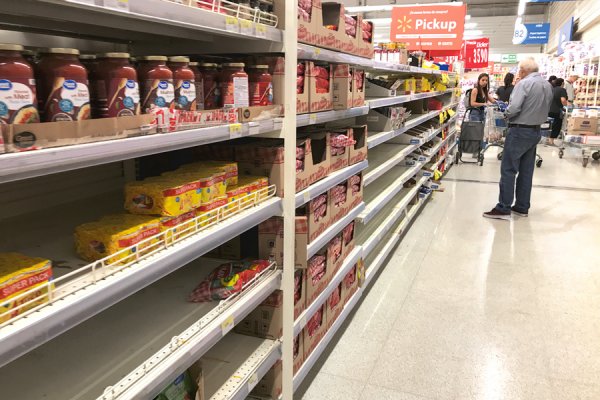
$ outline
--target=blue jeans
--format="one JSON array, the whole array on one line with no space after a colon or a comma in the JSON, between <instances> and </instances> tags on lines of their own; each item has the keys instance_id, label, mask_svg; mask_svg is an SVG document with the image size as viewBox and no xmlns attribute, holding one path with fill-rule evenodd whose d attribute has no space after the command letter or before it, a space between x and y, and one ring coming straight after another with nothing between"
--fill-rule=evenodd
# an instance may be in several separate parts
<instances>
[{"instance_id":1,"label":"blue jeans","mask_svg":"<svg viewBox=\"0 0 600 400\"><path fill-rule=\"evenodd\" d=\"M539 129L516 127L511 127L505 140L504 148L501 165L501 173L499 202L496 207L499 211L510 212L515 196L515 179L516 181L516 199L515 206L518 210L527 213L530 207L530 199L531 195L533 174L535 167L536 151L536 147L541 138L541 133Z\"/></svg>"}]
</instances>

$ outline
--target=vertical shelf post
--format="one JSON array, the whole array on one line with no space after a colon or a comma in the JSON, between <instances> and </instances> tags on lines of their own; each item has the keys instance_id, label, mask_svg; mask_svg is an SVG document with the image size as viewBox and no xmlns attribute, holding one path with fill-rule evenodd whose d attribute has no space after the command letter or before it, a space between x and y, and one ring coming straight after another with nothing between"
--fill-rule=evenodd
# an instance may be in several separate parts
<instances>
[{"instance_id":1,"label":"vertical shelf post","mask_svg":"<svg viewBox=\"0 0 600 400\"><path fill-rule=\"evenodd\" d=\"M294 282L295 256L294 252L295 246L295 209L296 169L294 161L296 157L296 97L297 41L297 0L285 0L284 42L285 62L284 93L285 91L284 110L285 114L283 126L284 134L284 196L283 201L284 235L283 276L282 282L283 302L282 386L282 400L293 400L293 355L294 329Z\"/></svg>"}]
</instances>

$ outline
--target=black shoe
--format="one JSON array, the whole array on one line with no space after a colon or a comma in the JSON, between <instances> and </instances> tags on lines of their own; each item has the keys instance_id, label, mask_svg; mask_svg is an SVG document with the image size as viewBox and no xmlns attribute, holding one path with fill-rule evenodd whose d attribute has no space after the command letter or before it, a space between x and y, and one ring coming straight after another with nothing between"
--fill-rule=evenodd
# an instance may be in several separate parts
<instances>
[{"instance_id":1,"label":"black shoe","mask_svg":"<svg viewBox=\"0 0 600 400\"><path fill-rule=\"evenodd\" d=\"M494 219L510 220L511 218L511 213L509 212L503 212L495 208L491 210L491 211L483 213L483 217Z\"/></svg>"},{"instance_id":2,"label":"black shoe","mask_svg":"<svg viewBox=\"0 0 600 400\"><path fill-rule=\"evenodd\" d=\"M513 213L521 217L528 217L528 212L524 212L524 211L517 209L519 208L511 207L512 213Z\"/></svg>"}]
</instances>

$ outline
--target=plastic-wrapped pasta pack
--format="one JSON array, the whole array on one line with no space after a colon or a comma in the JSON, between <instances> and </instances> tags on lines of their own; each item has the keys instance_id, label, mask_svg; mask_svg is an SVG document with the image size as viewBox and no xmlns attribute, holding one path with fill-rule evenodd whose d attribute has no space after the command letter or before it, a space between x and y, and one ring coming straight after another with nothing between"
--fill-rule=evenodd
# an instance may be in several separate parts
<instances>
[{"instance_id":1,"label":"plastic-wrapped pasta pack","mask_svg":"<svg viewBox=\"0 0 600 400\"><path fill-rule=\"evenodd\" d=\"M86 261L95 261L116 253L124 249L130 248L130 250L109 259L109 264L121 260L128 262L134 260L130 256L136 253L144 255L147 248L152 244L158 242L158 238L146 242L142 245L136 246L142 241L161 232L161 218L129 214L117 214L104 217L97 221L83 224L75 228L75 245L77 254Z\"/></svg>"},{"instance_id":2,"label":"plastic-wrapped pasta pack","mask_svg":"<svg viewBox=\"0 0 600 400\"><path fill-rule=\"evenodd\" d=\"M152 178L141 181L130 182L125 185L125 209L133 214L169 216L177 216L193 210L201 205L201 193L198 181L193 181L184 176L171 175Z\"/></svg>"}]
</instances>

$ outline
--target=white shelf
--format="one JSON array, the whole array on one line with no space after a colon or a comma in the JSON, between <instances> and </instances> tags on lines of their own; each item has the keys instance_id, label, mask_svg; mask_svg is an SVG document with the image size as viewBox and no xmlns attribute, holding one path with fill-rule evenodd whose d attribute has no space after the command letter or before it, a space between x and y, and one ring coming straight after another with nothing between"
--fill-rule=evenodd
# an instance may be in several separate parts
<instances>
[{"instance_id":1,"label":"white shelf","mask_svg":"<svg viewBox=\"0 0 600 400\"><path fill-rule=\"evenodd\" d=\"M281 341L262 339L233 333L229 333L202 357L201 362L204 376L205 398L212 400L244 400L260 380L281 357Z\"/></svg>"},{"instance_id":2,"label":"white shelf","mask_svg":"<svg viewBox=\"0 0 600 400\"><path fill-rule=\"evenodd\" d=\"M354 175L364 170L368 167L368 160L363 160L362 162L352 165L332 173L323 179L311 185L307 188L297 193L295 199L296 203L296 207L299 207L340 183L348 179Z\"/></svg>"},{"instance_id":3,"label":"white shelf","mask_svg":"<svg viewBox=\"0 0 600 400\"><path fill-rule=\"evenodd\" d=\"M358 217L361 222L365 224L369 222L383 207L403 189L403 184L411 178L415 176L423 166L423 162L418 162L413 166L401 166L396 167L381 177L365 188L364 197L366 204L366 208Z\"/></svg>"},{"instance_id":4,"label":"white shelf","mask_svg":"<svg viewBox=\"0 0 600 400\"><path fill-rule=\"evenodd\" d=\"M409 202L416 196L421 187L429 178L423 177L417 181L415 186L409 189L403 188L393 201L389 203L386 209L390 208L387 213L383 212L375 218L365 225L361 225L361 230L358 236L359 240L363 249L363 257L367 257L371 252L392 229L395 225L399 218L405 215Z\"/></svg>"},{"instance_id":5,"label":"white shelf","mask_svg":"<svg viewBox=\"0 0 600 400\"><path fill-rule=\"evenodd\" d=\"M87 400L101 397L107 387L113 384L114 399L152 398L177 376L197 360L216 343L238 322L281 285L281 272L277 270L266 271L254 284L248 287L237 297L225 302L188 303L186 297L221 261L205 259L198 259L38 348L0 369L0 383L3 388L3 397L14 399L22 398L35 399L49 398L56 399ZM35 386L30 383L31 376L37 376Z\"/></svg>"},{"instance_id":6,"label":"white shelf","mask_svg":"<svg viewBox=\"0 0 600 400\"><path fill-rule=\"evenodd\" d=\"M426 195L426 197L419 199L419 202L408 210L404 218L391 234L388 241L383 246L375 255L374 259L371 263L366 265L365 278L364 287L368 286L372 280L400 239L402 235L420 210L426 203L430 195Z\"/></svg>"},{"instance_id":7,"label":"white shelf","mask_svg":"<svg viewBox=\"0 0 600 400\"><path fill-rule=\"evenodd\" d=\"M370 59L326 49L305 44L298 43L298 59L302 59L338 63L345 63L360 66L369 69L403 73L438 75L445 73L454 74L454 72L426 69L407 65L377 61Z\"/></svg>"},{"instance_id":8,"label":"white shelf","mask_svg":"<svg viewBox=\"0 0 600 400\"><path fill-rule=\"evenodd\" d=\"M332 279L330 283L327 287L305 310L296 320L294 324L294 336L300 333L300 332L305 326L307 322L314 314L325 302L352 268L362 256L362 250L360 246L357 246L345 259L340 269Z\"/></svg>"},{"instance_id":9,"label":"white shelf","mask_svg":"<svg viewBox=\"0 0 600 400\"><path fill-rule=\"evenodd\" d=\"M344 216L329 227L320 235L308 244L307 253L307 257L309 258L313 256L327 244L350 223L360 215L365 210L365 203L361 202L360 204L350 211Z\"/></svg>"},{"instance_id":10,"label":"white shelf","mask_svg":"<svg viewBox=\"0 0 600 400\"><path fill-rule=\"evenodd\" d=\"M336 121L342 119L351 118L367 114L369 110L368 105L342 110L334 110L303 114L296 115L296 121L297 127L319 124L332 121Z\"/></svg>"},{"instance_id":11,"label":"white shelf","mask_svg":"<svg viewBox=\"0 0 600 400\"><path fill-rule=\"evenodd\" d=\"M101 37L138 39L144 37L137 33L143 33L149 37L174 37L195 40L210 40L210 36L224 37L281 42L283 38L283 30L262 24L258 30L255 23L251 23L245 32L241 34L239 25L228 24L225 14L177 4L172 2L160 0L130 0L122 3L129 4L129 12L92 5L93 1L77 0L43 0L39 1L29 0L9 1L2 10L5 15L18 15L29 20L27 25L59 31L68 31L70 23L73 31ZM135 32L130 36L126 36L124 32Z\"/></svg>"},{"instance_id":12,"label":"white shelf","mask_svg":"<svg viewBox=\"0 0 600 400\"><path fill-rule=\"evenodd\" d=\"M346 319L352 312L360 299L362 295L362 288L359 289L346 304L339 316L310 355L309 355L295 375L293 381L294 392L298 388L328 346L332 339Z\"/></svg>"},{"instance_id":13,"label":"white shelf","mask_svg":"<svg viewBox=\"0 0 600 400\"><path fill-rule=\"evenodd\" d=\"M405 103L416 100L434 97L450 93L455 89L448 89L444 91L428 92L420 93L409 95L404 95L391 97L375 98L367 98L366 101L371 109L386 106Z\"/></svg>"},{"instance_id":14,"label":"white shelf","mask_svg":"<svg viewBox=\"0 0 600 400\"><path fill-rule=\"evenodd\" d=\"M282 202L280 198L271 198L223 221L212 227L191 236L112 274L102 277L101 272L88 270L55 289L66 292L66 296L42 306L36 311L14 319L11 323L0 328L0 360L3 365L59 335L109 307L175 271L221 244L235 237L265 220L282 212ZM0 231L4 236L11 232L11 238L0 246L1 250L19 251L25 254L41 255L55 261L53 268L54 279L83 267L86 263L77 258L74 252L72 234L74 227L83 222L93 220L96 214L100 215L120 209L120 196L110 193L105 196L65 205L42 213L38 213L8 221ZM89 209L89 204L96 204L92 213Z\"/></svg>"},{"instance_id":15,"label":"white shelf","mask_svg":"<svg viewBox=\"0 0 600 400\"><path fill-rule=\"evenodd\" d=\"M20 153L14 153L0 155L0 183L13 181L113 162L159 153L228 140L239 137L262 134L280 129L282 119L278 118L257 122L243 123L241 133L238 131L232 132L231 125L224 125L167 133L69 146L44 149Z\"/></svg>"},{"instance_id":16,"label":"white shelf","mask_svg":"<svg viewBox=\"0 0 600 400\"><path fill-rule=\"evenodd\" d=\"M429 160L435 156L441 148L441 147L447 143L452 139L455 139L455 132L454 132L449 135L436 146L432 152L431 156L430 156ZM453 146L449 148L448 148L447 152L434 163L435 164L429 165L427 165L424 167L432 171L435 171L439 166L446 158Z\"/></svg>"},{"instance_id":17,"label":"white shelf","mask_svg":"<svg viewBox=\"0 0 600 400\"><path fill-rule=\"evenodd\" d=\"M365 173L364 178L364 186L368 186L371 183L394 167L406 158L410 154L414 151L419 148L418 144L407 145L403 144L383 144L369 151L369 156L370 164Z\"/></svg>"}]
</instances>

